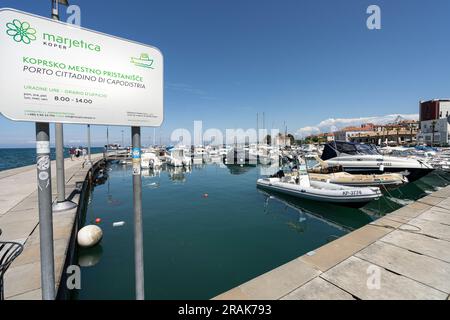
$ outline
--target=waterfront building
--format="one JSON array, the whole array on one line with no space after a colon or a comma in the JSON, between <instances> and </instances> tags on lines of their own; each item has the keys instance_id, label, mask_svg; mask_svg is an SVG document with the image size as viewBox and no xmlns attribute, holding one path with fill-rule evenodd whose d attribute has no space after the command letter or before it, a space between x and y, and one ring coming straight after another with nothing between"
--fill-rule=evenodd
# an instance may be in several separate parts
<instances>
[{"instance_id":1,"label":"waterfront building","mask_svg":"<svg viewBox=\"0 0 450 320\"><path fill-rule=\"evenodd\" d=\"M435 100L423 101L420 102L420 133L418 137L419 144L420 143L432 146L448 146L450 141L450 100L446 99L433 99Z\"/></svg>"},{"instance_id":2,"label":"waterfront building","mask_svg":"<svg viewBox=\"0 0 450 320\"><path fill-rule=\"evenodd\" d=\"M355 136L360 134L364 134L368 132L373 131L375 126L374 124L368 123L369 124L364 124L358 127L356 126L347 127L340 130L341 131L334 132L334 137L336 141L343 141L350 142L352 136Z\"/></svg>"},{"instance_id":3,"label":"waterfront building","mask_svg":"<svg viewBox=\"0 0 450 320\"><path fill-rule=\"evenodd\" d=\"M421 122L421 131L418 136L418 140L420 143L432 146L448 146L450 143L450 124L448 118L444 118L440 119Z\"/></svg>"},{"instance_id":4,"label":"waterfront building","mask_svg":"<svg viewBox=\"0 0 450 320\"><path fill-rule=\"evenodd\" d=\"M417 141L417 136L419 132L419 122L412 120L404 120L399 118L397 122L384 125L379 125L373 126L373 130L354 134L349 137L349 141L353 142L369 144L374 144L379 146L384 145L391 145L393 146L409 144L415 144Z\"/></svg>"}]
</instances>

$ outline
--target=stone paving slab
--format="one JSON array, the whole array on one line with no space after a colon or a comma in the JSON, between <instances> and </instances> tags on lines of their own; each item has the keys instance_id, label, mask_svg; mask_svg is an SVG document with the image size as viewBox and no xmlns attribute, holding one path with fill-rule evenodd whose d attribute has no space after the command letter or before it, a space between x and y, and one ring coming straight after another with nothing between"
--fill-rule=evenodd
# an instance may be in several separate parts
<instances>
[{"instance_id":1,"label":"stone paving slab","mask_svg":"<svg viewBox=\"0 0 450 320\"><path fill-rule=\"evenodd\" d=\"M326 245L305 256L301 257L302 260L314 266L323 272L327 271L332 267L346 259L382 237L393 231L390 229L368 225Z\"/></svg>"},{"instance_id":2,"label":"stone paving slab","mask_svg":"<svg viewBox=\"0 0 450 320\"><path fill-rule=\"evenodd\" d=\"M424 204L426 204L431 206L435 206L438 205L442 202L444 198L440 197L436 197L432 195L430 195L416 201L419 203Z\"/></svg>"},{"instance_id":3,"label":"stone paving slab","mask_svg":"<svg viewBox=\"0 0 450 320\"><path fill-rule=\"evenodd\" d=\"M443 240L431 238L423 235L409 232L405 232L400 230L396 230L385 237L381 241L412 251L437 259L450 263L450 249L449 251L450 243Z\"/></svg>"},{"instance_id":4,"label":"stone paving slab","mask_svg":"<svg viewBox=\"0 0 450 320\"><path fill-rule=\"evenodd\" d=\"M312 279L321 273L321 272L308 264L298 259L297 259L280 267L269 273L262 275L255 280L244 284L235 289L235 293L242 298L248 297L252 299L261 300L273 300L281 298ZM228 295L216 297L217 300L227 299Z\"/></svg>"},{"instance_id":5,"label":"stone paving slab","mask_svg":"<svg viewBox=\"0 0 450 320\"><path fill-rule=\"evenodd\" d=\"M402 230L415 232L421 234L440 239L450 241L450 226L446 225L436 222L424 220L417 218L410 221L408 225L402 226Z\"/></svg>"},{"instance_id":6,"label":"stone paving slab","mask_svg":"<svg viewBox=\"0 0 450 320\"><path fill-rule=\"evenodd\" d=\"M281 299L282 300L356 300L353 296L320 277L317 277L303 286L297 289L291 293Z\"/></svg>"},{"instance_id":7,"label":"stone paving slab","mask_svg":"<svg viewBox=\"0 0 450 320\"><path fill-rule=\"evenodd\" d=\"M424 255L419 254L382 242L378 242L371 245L362 251L355 255L356 257L411 279L448 294L450 293L450 264Z\"/></svg>"},{"instance_id":8,"label":"stone paving slab","mask_svg":"<svg viewBox=\"0 0 450 320\"><path fill-rule=\"evenodd\" d=\"M449 225L450 227L450 213L447 213L433 209L430 210L420 215L419 218L424 220L436 222L443 224Z\"/></svg>"},{"instance_id":9,"label":"stone paving slab","mask_svg":"<svg viewBox=\"0 0 450 320\"><path fill-rule=\"evenodd\" d=\"M403 276L398 275L381 268L380 286L379 288L368 286L368 280L371 285L369 275L371 270L374 266L370 263L355 257L351 257L321 276L323 278L332 283L336 286L350 293L357 298L365 300L443 300L447 298L447 294L422 284Z\"/></svg>"},{"instance_id":10,"label":"stone paving slab","mask_svg":"<svg viewBox=\"0 0 450 320\"><path fill-rule=\"evenodd\" d=\"M441 207L446 208L450 208L450 201L449 197L448 199L449 195L447 195L447 199L443 200L439 205ZM441 190L442 191L445 189Z\"/></svg>"},{"instance_id":11,"label":"stone paving slab","mask_svg":"<svg viewBox=\"0 0 450 320\"><path fill-rule=\"evenodd\" d=\"M10 298L7 300L18 301L27 301L42 300L42 294L41 289L37 289L37 290L30 291Z\"/></svg>"}]
</instances>

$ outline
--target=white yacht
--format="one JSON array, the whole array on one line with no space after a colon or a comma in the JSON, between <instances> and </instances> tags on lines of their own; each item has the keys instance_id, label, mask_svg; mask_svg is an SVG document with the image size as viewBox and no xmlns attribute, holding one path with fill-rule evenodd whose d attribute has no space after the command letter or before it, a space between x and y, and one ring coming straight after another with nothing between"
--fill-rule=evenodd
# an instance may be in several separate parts
<instances>
[{"instance_id":1,"label":"white yacht","mask_svg":"<svg viewBox=\"0 0 450 320\"><path fill-rule=\"evenodd\" d=\"M434 170L433 167L422 160L387 156L381 155L375 146L345 142L336 141L326 145L321 158L330 166L342 166L344 172L362 174L379 174L389 172L399 172L406 176L411 183L427 175Z\"/></svg>"}]
</instances>

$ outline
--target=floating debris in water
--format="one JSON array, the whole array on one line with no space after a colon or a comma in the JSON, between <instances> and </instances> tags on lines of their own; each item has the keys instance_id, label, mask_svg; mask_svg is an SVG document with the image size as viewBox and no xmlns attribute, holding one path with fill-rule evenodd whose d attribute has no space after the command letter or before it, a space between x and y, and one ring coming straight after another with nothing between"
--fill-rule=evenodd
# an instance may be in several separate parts
<instances>
[{"instance_id":1,"label":"floating debris in water","mask_svg":"<svg viewBox=\"0 0 450 320\"><path fill-rule=\"evenodd\" d=\"M113 199L108 199L107 203L112 206L119 206L123 203L121 201Z\"/></svg>"},{"instance_id":2,"label":"floating debris in water","mask_svg":"<svg viewBox=\"0 0 450 320\"><path fill-rule=\"evenodd\" d=\"M156 183L152 183L144 185L145 188L150 188L155 189L160 187L160 184L155 182Z\"/></svg>"},{"instance_id":3,"label":"floating debris in water","mask_svg":"<svg viewBox=\"0 0 450 320\"><path fill-rule=\"evenodd\" d=\"M113 227L115 228L119 227L123 227L125 224L125 222L123 221L119 222L117 222L113 223Z\"/></svg>"}]
</instances>

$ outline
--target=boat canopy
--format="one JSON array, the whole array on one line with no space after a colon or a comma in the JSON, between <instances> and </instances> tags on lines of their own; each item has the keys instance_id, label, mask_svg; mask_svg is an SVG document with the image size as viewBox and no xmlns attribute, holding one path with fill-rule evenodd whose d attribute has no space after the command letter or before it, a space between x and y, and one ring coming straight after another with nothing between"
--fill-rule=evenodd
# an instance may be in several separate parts
<instances>
[{"instance_id":1,"label":"boat canopy","mask_svg":"<svg viewBox=\"0 0 450 320\"><path fill-rule=\"evenodd\" d=\"M381 155L377 149L374 145L366 144L361 144L342 141L336 141L326 145L324 151L322 155L322 160L326 161L337 157L343 155Z\"/></svg>"}]
</instances>

